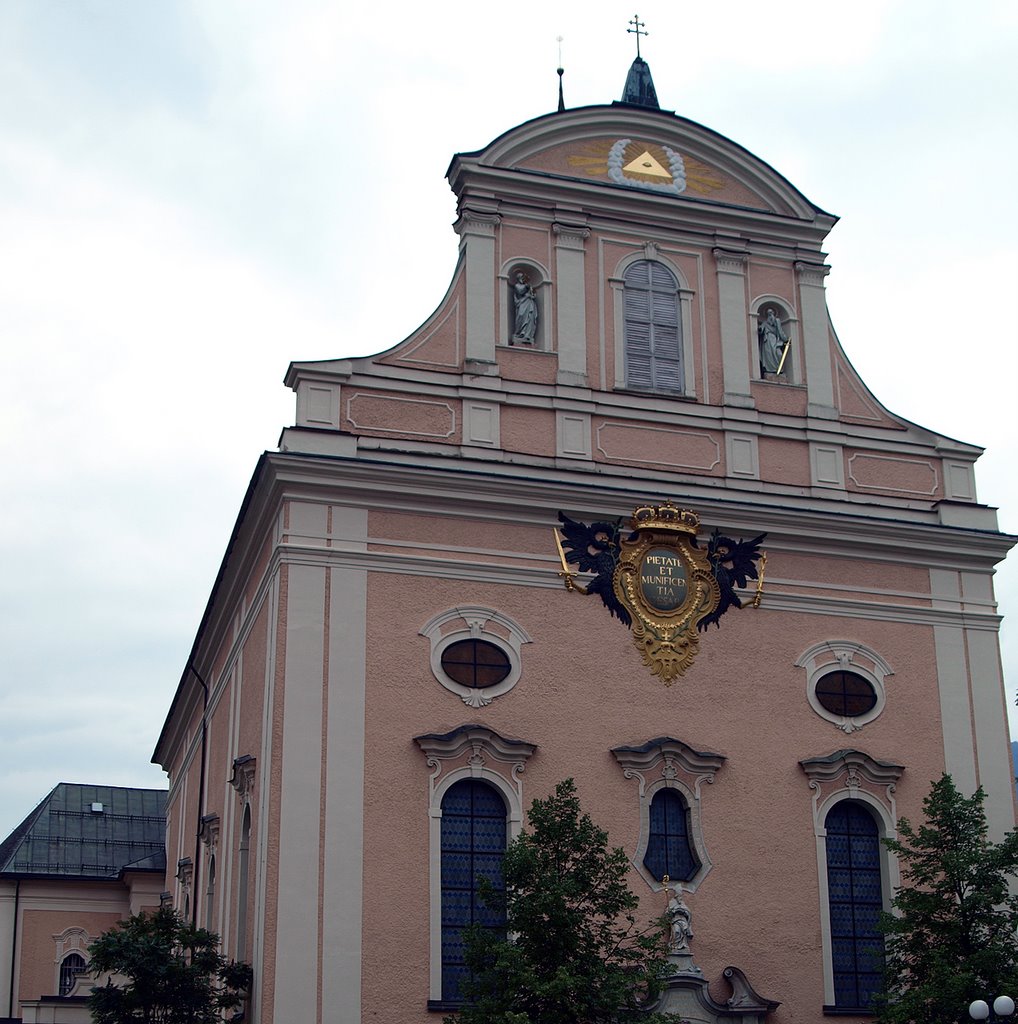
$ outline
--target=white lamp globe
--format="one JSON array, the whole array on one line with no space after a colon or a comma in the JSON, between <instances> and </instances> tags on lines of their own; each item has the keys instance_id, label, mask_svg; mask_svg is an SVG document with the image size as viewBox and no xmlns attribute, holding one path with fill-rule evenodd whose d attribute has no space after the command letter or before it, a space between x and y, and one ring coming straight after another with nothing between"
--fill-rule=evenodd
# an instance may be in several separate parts
<instances>
[{"instance_id":1,"label":"white lamp globe","mask_svg":"<svg viewBox=\"0 0 1018 1024\"><path fill-rule=\"evenodd\" d=\"M994 1013L999 1016L1009 1016L1013 1014L1015 1010L1015 1001L1009 996L1004 995L998 997L994 1000L993 1007Z\"/></svg>"},{"instance_id":2,"label":"white lamp globe","mask_svg":"<svg viewBox=\"0 0 1018 1024\"><path fill-rule=\"evenodd\" d=\"M983 1000L975 1000L970 1004L968 1012L971 1019L979 1021L988 1019L990 1011L989 1005Z\"/></svg>"}]
</instances>

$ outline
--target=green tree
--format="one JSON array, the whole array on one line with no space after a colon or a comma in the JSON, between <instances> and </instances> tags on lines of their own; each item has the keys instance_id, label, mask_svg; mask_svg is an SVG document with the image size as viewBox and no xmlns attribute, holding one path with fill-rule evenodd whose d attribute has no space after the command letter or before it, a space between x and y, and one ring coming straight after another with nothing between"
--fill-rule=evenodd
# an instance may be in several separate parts
<instances>
[{"instance_id":1,"label":"green tree","mask_svg":"<svg viewBox=\"0 0 1018 1024\"><path fill-rule=\"evenodd\" d=\"M982 788L969 799L959 793L950 776L945 773L932 787L923 804L926 822L916 829L904 818L898 822L899 839L883 841L898 857L902 871L902 885L891 902L896 913L882 915L886 960L885 992L878 1001L880 1024L941 1024L968 1019L967 1008L971 1000L1006 994L1018 997L1018 897L1009 893L1008 878L1018 876L1018 832L1012 831L997 845L988 840Z\"/></svg>"},{"instance_id":2,"label":"green tree","mask_svg":"<svg viewBox=\"0 0 1018 1024\"><path fill-rule=\"evenodd\" d=\"M504 890L496 890L482 878L480 892L488 905L504 912L508 937L477 927L467 933L466 961L474 976L463 984L467 1002L458 1014L458 1024L624 1024L631 1021L651 1022L664 1019L646 1014L641 1007L660 992L660 981L667 972L667 929L663 919L643 930L636 923L638 900L626 883L629 861L622 848L609 849L607 833L582 812L572 779L560 782L551 798L535 800L529 812L528 827L508 846L503 863Z\"/></svg>"},{"instance_id":3,"label":"green tree","mask_svg":"<svg viewBox=\"0 0 1018 1024\"><path fill-rule=\"evenodd\" d=\"M245 964L229 961L218 951L219 939L215 933L191 926L170 909L161 907L157 912L137 914L111 928L90 945L90 973L97 977L109 972L127 979L122 985L110 978L105 985L93 987L88 1006L96 1024L222 1024L222 1013L239 1005L251 981L251 968Z\"/></svg>"}]
</instances>

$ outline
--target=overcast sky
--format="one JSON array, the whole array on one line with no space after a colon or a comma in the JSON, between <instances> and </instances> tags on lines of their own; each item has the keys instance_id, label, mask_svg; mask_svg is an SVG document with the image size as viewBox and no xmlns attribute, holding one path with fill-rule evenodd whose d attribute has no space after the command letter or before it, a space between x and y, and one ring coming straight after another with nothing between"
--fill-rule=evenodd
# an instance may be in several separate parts
<instances>
[{"instance_id":1,"label":"overcast sky","mask_svg":"<svg viewBox=\"0 0 1018 1024\"><path fill-rule=\"evenodd\" d=\"M428 316L445 291L455 263L454 202L443 176L453 152L478 149L511 126L555 108L557 36L563 36L566 100L570 107L617 100L634 53L629 7L589 0L533 5L395 3L367 9L346 2L227 0L0 0L0 441L5 478L0 523L0 839L60 780L159 787L166 779L149 761L255 461L293 419L293 396L281 383L288 361L372 353L397 342ZM818 205L843 217L829 237L829 304L846 353L882 402L910 420L988 448L976 469L981 500L1001 507L1001 528L1018 534L1015 292L1018 279L1015 110L1018 105L1018 5L1011 2L683 3L649 0L638 9L651 35L642 43L663 105L733 138L774 166ZM996 577L1001 610L1018 620L1018 555ZM1009 618L1003 631L1009 699L1018 684L1018 627Z\"/></svg>"}]
</instances>

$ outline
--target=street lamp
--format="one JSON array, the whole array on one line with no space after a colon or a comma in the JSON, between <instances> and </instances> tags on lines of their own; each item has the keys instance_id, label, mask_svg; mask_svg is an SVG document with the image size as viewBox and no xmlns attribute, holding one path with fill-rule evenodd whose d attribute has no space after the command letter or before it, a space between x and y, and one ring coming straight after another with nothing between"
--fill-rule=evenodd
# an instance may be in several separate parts
<instances>
[{"instance_id":1,"label":"street lamp","mask_svg":"<svg viewBox=\"0 0 1018 1024\"><path fill-rule=\"evenodd\" d=\"M1004 995L996 998L992 1004L993 1020L1010 1017L1015 1011L1016 1006L1015 1002L1011 997ZM980 999L972 1002L968 1010L970 1018L976 1021L984 1021L989 1019L992 1011L986 1001Z\"/></svg>"}]
</instances>

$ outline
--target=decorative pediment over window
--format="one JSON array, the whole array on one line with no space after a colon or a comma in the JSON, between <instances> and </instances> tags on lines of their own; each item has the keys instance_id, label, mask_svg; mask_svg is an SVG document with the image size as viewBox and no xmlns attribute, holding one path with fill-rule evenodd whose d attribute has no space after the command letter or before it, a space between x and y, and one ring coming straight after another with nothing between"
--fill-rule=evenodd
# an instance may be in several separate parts
<instances>
[{"instance_id":1,"label":"decorative pediment over window","mask_svg":"<svg viewBox=\"0 0 1018 1024\"><path fill-rule=\"evenodd\" d=\"M255 756L247 754L233 760L233 771L230 783L243 801L250 799L255 784L257 760Z\"/></svg>"},{"instance_id":2,"label":"decorative pediment over window","mask_svg":"<svg viewBox=\"0 0 1018 1024\"><path fill-rule=\"evenodd\" d=\"M877 786L893 786L905 770L903 766L890 762L880 761L857 749L842 749L825 756L801 760L800 764L810 781L817 784L829 783L844 779L844 784L849 788L857 788L867 782Z\"/></svg>"},{"instance_id":3,"label":"decorative pediment over window","mask_svg":"<svg viewBox=\"0 0 1018 1024\"><path fill-rule=\"evenodd\" d=\"M217 845L220 832L220 818L218 814L210 814L202 817L200 822L199 837L210 853L214 853Z\"/></svg>"},{"instance_id":4,"label":"decorative pediment over window","mask_svg":"<svg viewBox=\"0 0 1018 1024\"><path fill-rule=\"evenodd\" d=\"M523 771L527 761L537 749L536 745L519 739L504 737L488 727L469 723L444 734L428 734L415 737L415 741L428 757L427 765L435 769L429 779L432 798L436 796L436 788L442 785L449 774L455 773L481 778L492 773L502 777L519 798L521 791L520 775Z\"/></svg>"},{"instance_id":5,"label":"decorative pediment over window","mask_svg":"<svg viewBox=\"0 0 1018 1024\"><path fill-rule=\"evenodd\" d=\"M178 859L177 866L176 878L180 885L186 889L190 885L193 875L193 863L190 857Z\"/></svg>"},{"instance_id":6,"label":"decorative pediment over window","mask_svg":"<svg viewBox=\"0 0 1018 1024\"><path fill-rule=\"evenodd\" d=\"M878 760L857 749L840 749L825 756L804 759L799 762L809 781L810 788L813 792L813 815L816 835L822 834L825 817L834 803L845 799L858 800L868 804L879 813L889 835L893 834L897 818L894 794L897 782L906 768L896 763Z\"/></svg>"}]
</instances>

